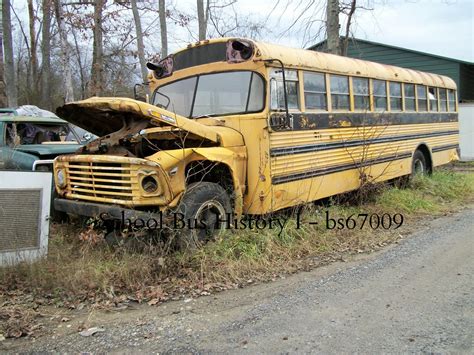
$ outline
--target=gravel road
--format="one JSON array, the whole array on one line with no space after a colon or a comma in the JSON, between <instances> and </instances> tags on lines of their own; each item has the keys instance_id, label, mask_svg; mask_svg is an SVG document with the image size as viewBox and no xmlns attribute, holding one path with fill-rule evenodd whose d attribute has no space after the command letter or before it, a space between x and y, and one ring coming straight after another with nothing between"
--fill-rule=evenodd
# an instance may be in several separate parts
<instances>
[{"instance_id":1,"label":"gravel road","mask_svg":"<svg viewBox=\"0 0 474 355\"><path fill-rule=\"evenodd\" d=\"M400 243L373 255L358 257L348 262L340 262L308 272L304 272L267 284L262 284L198 299L172 302L158 307L143 306L136 309L112 314L96 313L88 316L91 326L103 326L106 331L84 338L73 330L63 330L52 336L10 344L5 350L14 351L92 352L201 353L304 353L308 352L331 353L388 353L411 352L441 353L452 352L473 353L474 315L473 281L474 267L474 209L470 207L456 214L431 221L421 230Z\"/></svg>"}]
</instances>

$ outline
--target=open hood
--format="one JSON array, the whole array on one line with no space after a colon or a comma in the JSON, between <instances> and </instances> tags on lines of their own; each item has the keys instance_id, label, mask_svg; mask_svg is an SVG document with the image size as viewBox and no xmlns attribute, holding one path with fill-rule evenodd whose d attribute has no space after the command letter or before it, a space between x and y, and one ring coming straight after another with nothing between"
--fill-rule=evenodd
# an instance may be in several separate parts
<instances>
[{"instance_id":1,"label":"open hood","mask_svg":"<svg viewBox=\"0 0 474 355\"><path fill-rule=\"evenodd\" d=\"M86 100L70 103L58 108L57 113L60 117L71 123L84 129L100 137L116 132L122 129L126 126L140 126L144 128L167 126L175 127L192 133L201 137L217 143L221 142L222 127L205 125L195 120L189 119L158 107L150 104L128 98L110 98L94 97ZM228 128L226 134L239 134Z\"/></svg>"}]
</instances>

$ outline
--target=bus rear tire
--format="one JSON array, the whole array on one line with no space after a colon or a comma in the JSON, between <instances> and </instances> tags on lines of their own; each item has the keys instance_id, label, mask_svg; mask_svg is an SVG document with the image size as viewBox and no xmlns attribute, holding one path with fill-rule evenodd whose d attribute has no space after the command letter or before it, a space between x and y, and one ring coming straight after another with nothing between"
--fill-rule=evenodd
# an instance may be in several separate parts
<instances>
[{"instance_id":1,"label":"bus rear tire","mask_svg":"<svg viewBox=\"0 0 474 355\"><path fill-rule=\"evenodd\" d=\"M416 150L414 154L413 155L411 171L411 175L412 177L420 175L428 175L429 171L426 158L424 154L420 150Z\"/></svg>"},{"instance_id":2,"label":"bus rear tire","mask_svg":"<svg viewBox=\"0 0 474 355\"><path fill-rule=\"evenodd\" d=\"M232 209L229 195L224 188L215 183L205 182L198 182L189 185L183 197L177 210L183 218L186 224L183 228L179 230L176 236L176 245L179 250L195 250L201 247L216 236L218 231L226 227L224 222L219 225L218 220L224 221L231 215Z\"/></svg>"}]
</instances>

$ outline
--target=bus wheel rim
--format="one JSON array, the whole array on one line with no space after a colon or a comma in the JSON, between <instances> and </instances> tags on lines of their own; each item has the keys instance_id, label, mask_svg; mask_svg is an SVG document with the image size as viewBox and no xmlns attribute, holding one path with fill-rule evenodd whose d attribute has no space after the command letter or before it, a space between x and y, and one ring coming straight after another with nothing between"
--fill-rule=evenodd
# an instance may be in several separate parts
<instances>
[{"instance_id":1,"label":"bus wheel rim","mask_svg":"<svg viewBox=\"0 0 474 355\"><path fill-rule=\"evenodd\" d=\"M226 215L226 212L224 207L220 202L215 200L211 200L201 205L196 213L196 221L203 221L207 228L197 230L198 239L200 240L209 238L215 230L222 230L225 224L222 222L220 228L215 228L215 224L218 218L222 221ZM208 233L210 230L210 236Z\"/></svg>"},{"instance_id":2,"label":"bus wheel rim","mask_svg":"<svg viewBox=\"0 0 474 355\"><path fill-rule=\"evenodd\" d=\"M414 168L416 174L423 174L424 172L424 166L422 161L418 159L416 160L415 161L414 166L415 170Z\"/></svg>"}]
</instances>

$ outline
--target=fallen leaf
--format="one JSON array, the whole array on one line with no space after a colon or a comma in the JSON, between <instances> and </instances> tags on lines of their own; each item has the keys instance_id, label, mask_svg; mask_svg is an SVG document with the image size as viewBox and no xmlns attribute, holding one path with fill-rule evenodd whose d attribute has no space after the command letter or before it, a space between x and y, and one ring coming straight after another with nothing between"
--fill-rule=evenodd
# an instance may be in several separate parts
<instances>
[{"instance_id":1,"label":"fallen leaf","mask_svg":"<svg viewBox=\"0 0 474 355\"><path fill-rule=\"evenodd\" d=\"M159 299L158 298L154 298L147 302L148 304L148 305L152 306L157 304L159 303Z\"/></svg>"},{"instance_id":2,"label":"fallen leaf","mask_svg":"<svg viewBox=\"0 0 474 355\"><path fill-rule=\"evenodd\" d=\"M99 327L93 327L86 330L82 331L79 333L81 336L88 337L93 335L99 332L105 332L105 328Z\"/></svg>"}]
</instances>

